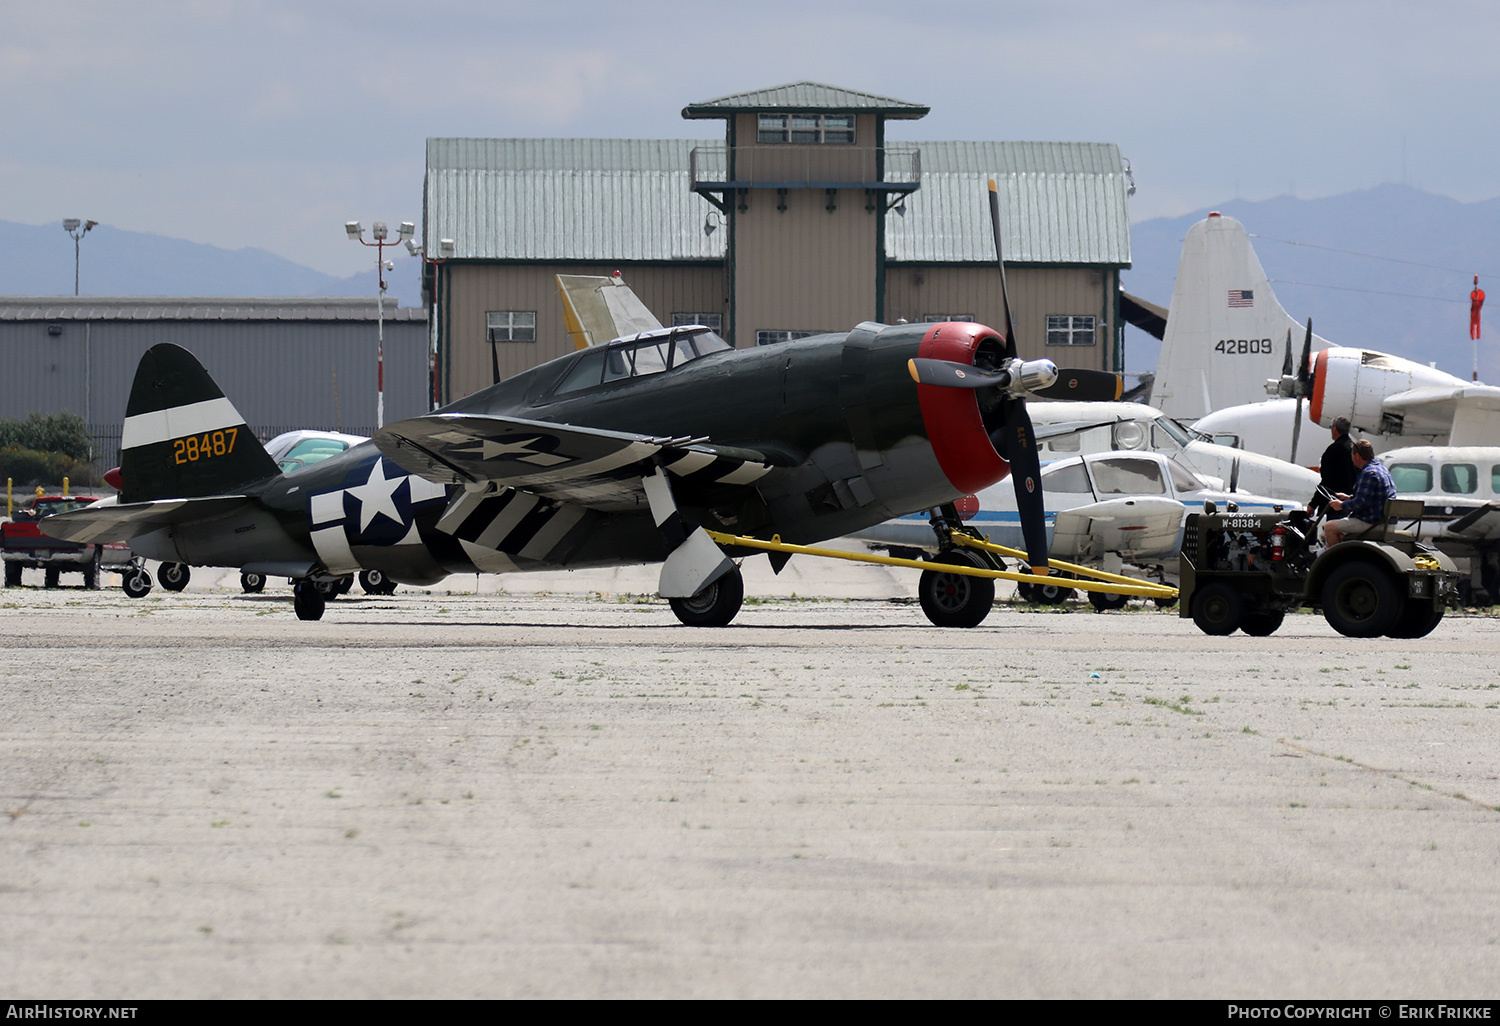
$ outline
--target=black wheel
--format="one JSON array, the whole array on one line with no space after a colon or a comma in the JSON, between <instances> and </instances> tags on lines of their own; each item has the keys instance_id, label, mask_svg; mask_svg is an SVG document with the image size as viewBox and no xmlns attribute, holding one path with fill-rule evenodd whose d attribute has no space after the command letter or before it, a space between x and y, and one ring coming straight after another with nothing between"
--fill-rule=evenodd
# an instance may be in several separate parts
<instances>
[{"instance_id":1,"label":"black wheel","mask_svg":"<svg viewBox=\"0 0 1500 1026\"><path fill-rule=\"evenodd\" d=\"M122 583L122 589L128 597L141 599L151 591L153 582L150 574L142 568L128 568L124 573Z\"/></svg>"},{"instance_id":2,"label":"black wheel","mask_svg":"<svg viewBox=\"0 0 1500 1026\"><path fill-rule=\"evenodd\" d=\"M1171 598L1155 598L1153 601L1158 609L1164 610L1176 607L1179 600L1176 596Z\"/></svg>"},{"instance_id":3,"label":"black wheel","mask_svg":"<svg viewBox=\"0 0 1500 1026\"><path fill-rule=\"evenodd\" d=\"M1076 593L1074 589L1060 585L1050 584L1034 585L1034 593L1038 602L1048 605L1060 605L1073 598Z\"/></svg>"},{"instance_id":4,"label":"black wheel","mask_svg":"<svg viewBox=\"0 0 1500 1026\"><path fill-rule=\"evenodd\" d=\"M261 593L265 586L266 580L263 574L251 572L242 572L240 579L243 593L256 594Z\"/></svg>"},{"instance_id":5,"label":"black wheel","mask_svg":"<svg viewBox=\"0 0 1500 1026\"><path fill-rule=\"evenodd\" d=\"M397 586L382 570L363 570L359 575L359 581L363 591L372 595L391 595Z\"/></svg>"},{"instance_id":6,"label":"black wheel","mask_svg":"<svg viewBox=\"0 0 1500 1026\"><path fill-rule=\"evenodd\" d=\"M337 580L338 587L337 594L341 596L347 594L351 591L354 581L354 575L347 575Z\"/></svg>"},{"instance_id":7,"label":"black wheel","mask_svg":"<svg viewBox=\"0 0 1500 1026\"><path fill-rule=\"evenodd\" d=\"M669 603L674 613L683 624L691 626L722 627L729 624L740 609L743 601L743 579L740 571L736 566L691 598L669 598Z\"/></svg>"},{"instance_id":8,"label":"black wheel","mask_svg":"<svg viewBox=\"0 0 1500 1026\"><path fill-rule=\"evenodd\" d=\"M1387 631L1389 637L1411 639L1424 637L1432 631L1443 618L1445 611L1443 607L1420 601L1412 601L1408 599L1404 610L1394 626Z\"/></svg>"},{"instance_id":9,"label":"black wheel","mask_svg":"<svg viewBox=\"0 0 1500 1026\"><path fill-rule=\"evenodd\" d=\"M1125 607L1128 601L1128 596L1115 594L1090 591L1088 597L1091 604L1097 611L1101 612L1121 609Z\"/></svg>"},{"instance_id":10,"label":"black wheel","mask_svg":"<svg viewBox=\"0 0 1500 1026\"><path fill-rule=\"evenodd\" d=\"M23 566L18 562L14 562L6 561L5 565L4 582L6 587L21 587Z\"/></svg>"},{"instance_id":11,"label":"black wheel","mask_svg":"<svg viewBox=\"0 0 1500 1026\"><path fill-rule=\"evenodd\" d=\"M60 570L51 566L44 569L44 587L47 589L54 589L58 587L60 582Z\"/></svg>"},{"instance_id":12,"label":"black wheel","mask_svg":"<svg viewBox=\"0 0 1500 1026\"><path fill-rule=\"evenodd\" d=\"M1386 633L1403 616L1405 603L1389 570L1373 563L1360 560L1347 563L1332 572L1323 588L1321 602L1325 618L1331 627L1345 636L1361 638L1375 637Z\"/></svg>"},{"instance_id":13,"label":"black wheel","mask_svg":"<svg viewBox=\"0 0 1500 1026\"><path fill-rule=\"evenodd\" d=\"M158 574L160 582L168 591L181 592L187 585L191 577L190 569L186 564L178 562L164 563L160 566Z\"/></svg>"},{"instance_id":14,"label":"black wheel","mask_svg":"<svg viewBox=\"0 0 1500 1026\"><path fill-rule=\"evenodd\" d=\"M312 585L326 602L336 600L341 593L341 581L337 579L313 581Z\"/></svg>"},{"instance_id":15,"label":"black wheel","mask_svg":"<svg viewBox=\"0 0 1500 1026\"><path fill-rule=\"evenodd\" d=\"M315 582L304 579L296 582L293 587L294 610L299 620L314 621L321 619L326 607L324 584L336 584L336 582Z\"/></svg>"},{"instance_id":16,"label":"black wheel","mask_svg":"<svg viewBox=\"0 0 1500 1026\"><path fill-rule=\"evenodd\" d=\"M1244 603L1239 593L1231 586L1223 582L1214 582L1198 590L1192 599L1192 617L1196 625L1206 634L1216 636L1227 636L1239 628L1244 617Z\"/></svg>"},{"instance_id":17,"label":"black wheel","mask_svg":"<svg viewBox=\"0 0 1500 1026\"><path fill-rule=\"evenodd\" d=\"M95 555L85 566L83 571L84 585L87 590L98 590L102 559L102 553L96 548Z\"/></svg>"},{"instance_id":18,"label":"black wheel","mask_svg":"<svg viewBox=\"0 0 1500 1026\"><path fill-rule=\"evenodd\" d=\"M1020 582L1017 586L1017 595L1024 601L1031 603L1037 603L1039 600L1036 595L1036 586L1028 582Z\"/></svg>"},{"instance_id":19,"label":"black wheel","mask_svg":"<svg viewBox=\"0 0 1500 1026\"><path fill-rule=\"evenodd\" d=\"M933 624L938 626L970 628L979 625L990 612L994 601L995 579L930 570L922 572L918 587L919 600L924 613ZM991 566L980 555L961 549L956 549L934 556L932 561L987 569Z\"/></svg>"},{"instance_id":20,"label":"black wheel","mask_svg":"<svg viewBox=\"0 0 1500 1026\"><path fill-rule=\"evenodd\" d=\"M1275 612L1258 612L1245 614L1240 625L1245 634L1257 637L1265 637L1275 633L1283 623L1285 613L1279 611Z\"/></svg>"}]
</instances>

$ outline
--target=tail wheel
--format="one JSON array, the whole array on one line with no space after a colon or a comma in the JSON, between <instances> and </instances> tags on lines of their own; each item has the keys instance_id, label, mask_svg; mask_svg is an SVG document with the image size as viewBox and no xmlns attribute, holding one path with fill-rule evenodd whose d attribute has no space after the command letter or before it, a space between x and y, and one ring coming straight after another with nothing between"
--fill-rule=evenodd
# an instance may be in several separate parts
<instances>
[{"instance_id":1,"label":"tail wheel","mask_svg":"<svg viewBox=\"0 0 1500 1026\"><path fill-rule=\"evenodd\" d=\"M359 575L359 581L363 591L368 594L375 595L388 595L394 592L396 585L383 571L373 569L362 571Z\"/></svg>"},{"instance_id":2,"label":"tail wheel","mask_svg":"<svg viewBox=\"0 0 1500 1026\"><path fill-rule=\"evenodd\" d=\"M1374 637L1387 633L1401 619L1405 609L1404 597L1399 593L1391 573L1385 567L1361 560L1347 563L1332 572L1323 589L1321 602L1326 620L1336 631L1346 636L1362 638Z\"/></svg>"},{"instance_id":3,"label":"tail wheel","mask_svg":"<svg viewBox=\"0 0 1500 1026\"><path fill-rule=\"evenodd\" d=\"M1228 636L1239 628L1244 618L1244 603L1238 591L1225 582L1214 582L1197 591L1192 600L1192 618L1201 631L1211 636Z\"/></svg>"},{"instance_id":4,"label":"tail wheel","mask_svg":"<svg viewBox=\"0 0 1500 1026\"><path fill-rule=\"evenodd\" d=\"M258 594L264 590L266 580L263 574L252 572L243 572L240 576L242 591L248 594Z\"/></svg>"},{"instance_id":5,"label":"tail wheel","mask_svg":"<svg viewBox=\"0 0 1500 1026\"><path fill-rule=\"evenodd\" d=\"M694 596L687 598L669 598L669 603L674 613L683 624L691 626L720 627L729 625L742 606L744 591L742 575L738 567L734 567Z\"/></svg>"},{"instance_id":6,"label":"tail wheel","mask_svg":"<svg viewBox=\"0 0 1500 1026\"><path fill-rule=\"evenodd\" d=\"M185 563L175 562L173 563L163 563L159 569L158 576L163 587L170 591L177 592L184 590L190 579L190 569Z\"/></svg>"},{"instance_id":7,"label":"tail wheel","mask_svg":"<svg viewBox=\"0 0 1500 1026\"><path fill-rule=\"evenodd\" d=\"M978 625L986 618L993 606L995 588L994 579L929 570L922 573L918 586L918 596L923 611L931 622L936 626L970 628ZM981 555L962 549L955 549L935 556L933 562L970 566L985 569L991 568Z\"/></svg>"}]
</instances>

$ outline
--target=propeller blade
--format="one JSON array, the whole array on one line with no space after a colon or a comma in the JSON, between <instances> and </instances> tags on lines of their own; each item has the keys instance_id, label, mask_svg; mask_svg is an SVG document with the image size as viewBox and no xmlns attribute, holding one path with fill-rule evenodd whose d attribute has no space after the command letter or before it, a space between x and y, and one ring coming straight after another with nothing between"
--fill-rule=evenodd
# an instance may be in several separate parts
<instances>
[{"instance_id":1,"label":"propeller blade","mask_svg":"<svg viewBox=\"0 0 1500 1026\"><path fill-rule=\"evenodd\" d=\"M1307 321L1302 357L1297 372L1299 382L1302 386L1302 395L1310 394L1313 382L1313 374L1311 362L1311 348L1313 335L1310 317Z\"/></svg>"},{"instance_id":2,"label":"propeller blade","mask_svg":"<svg viewBox=\"0 0 1500 1026\"><path fill-rule=\"evenodd\" d=\"M1005 359L1016 359L1018 354L1005 275L1005 264L1002 248L1001 218L997 182L992 177L988 182L990 211L997 262L1000 274L1002 300L1005 310Z\"/></svg>"},{"instance_id":3,"label":"propeller blade","mask_svg":"<svg viewBox=\"0 0 1500 1026\"><path fill-rule=\"evenodd\" d=\"M992 372L956 362L926 358L913 358L908 361L909 375L920 384L971 389L977 389L992 386L1009 386L1011 379L1010 374Z\"/></svg>"},{"instance_id":4,"label":"propeller blade","mask_svg":"<svg viewBox=\"0 0 1500 1026\"><path fill-rule=\"evenodd\" d=\"M1287 331L1284 359L1282 369L1282 377L1290 377L1294 375L1291 329L1289 327Z\"/></svg>"},{"instance_id":5,"label":"propeller blade","mask_svg":"<svg viewBox=\"0 0 1500 1026\"><path fill-rule=\"evenodd\" d=\"M1056 380L1052 385L1034 390L1033 394L1038 398L1050 400L1094 401L1117 401L1123 393L1123 376L1108 372L1078 369L1060 369Z\"/></svg>"},{"instance_id":6,"label":"propeller blade","mask_svg":"<svg viewBox=\"0 0 1500 1026\"><path fill-rule=\"evenodd\" d=\"M1040 478L1040 462L1033 429L1024 400L1014 399L1007 403L1005 428L1006 434L1006 452L1016 496L1018 512L1029 563L1033 572L1045 572L1048 566L1048 548L1045 524L1045 507Z\"/></svg>"}]
</instances>

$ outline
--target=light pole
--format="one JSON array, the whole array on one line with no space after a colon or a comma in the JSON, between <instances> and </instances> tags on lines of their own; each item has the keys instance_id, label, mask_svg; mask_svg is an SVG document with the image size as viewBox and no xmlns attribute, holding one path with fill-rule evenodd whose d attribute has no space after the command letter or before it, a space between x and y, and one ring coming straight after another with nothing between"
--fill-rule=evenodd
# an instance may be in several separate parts
<instances>
[{"instance_id":1,"label":"light pole","mask_svg":"<svg viewBox=\"0 0 1500 1026\"><path fill-rule=\"evenodd\" d=\"M62 221L65 230L75 242L75 296L79 296L80 241L93 227L97 226L99 222L92 220L82 221L76 218L67 218Z\"/></svg>"},{"instance_id":2,"label":"light pole","mask_svg":"<svg viewBox=\"0 0 1500 1026\"><path fill-rule=\"evenodd\" d=\"M440 282L439 269L455 254L455 243L453 239L444 238L439 241L440 257L434 258L426 255L425 248L408 239L405 244L410 254L422 258L424 265L432 267L428 313L429 329L428 361L429 365L429 392L428 401L431 410L436 410L440 404L437 363L439 332L438 317Z\"/></svg>"},{"instance_id":3,"label":"light pole","mask_svg":"<svg viewBox=\"0 0 1500 1026\"><path fill-rule=\"evenodd\" d=\"M366 241L363 237L363 228L358 221L349 221L345 226L349 238L366 246L377 248L377 267L379 286L377 305L378 326L377 345L377 430L383 427L384 412L383 389L383 301L387 286L384 274L395 266L383 257L383 250L386 245L394 245L411 239L416 228L412 222L402 222L399 227L398 240L389 241L387 225L383 222L374 222L372 226L373 241Z\"/></svg>"}]
</instances>

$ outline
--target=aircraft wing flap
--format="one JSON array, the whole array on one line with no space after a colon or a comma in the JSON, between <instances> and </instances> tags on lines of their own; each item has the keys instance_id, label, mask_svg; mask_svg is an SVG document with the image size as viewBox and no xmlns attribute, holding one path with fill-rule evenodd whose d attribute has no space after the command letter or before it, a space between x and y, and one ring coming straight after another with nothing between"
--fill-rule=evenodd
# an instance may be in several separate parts
<instances>
[{"instance_id":1,"label":"aircraft wing flap","mask_svg":"<svg viewBox=\"0 0 1500 1026\"><path fill-rule=\"evenodd\" d=\"M223 514L251 501L246 495L228 495L196 498L168 499L126 504L118 504L108 500L79 509L45 518L40 527L47 536L75 542L92 544L125 541L159 528L205 519Z\"/></svg>"}]
</instances>

